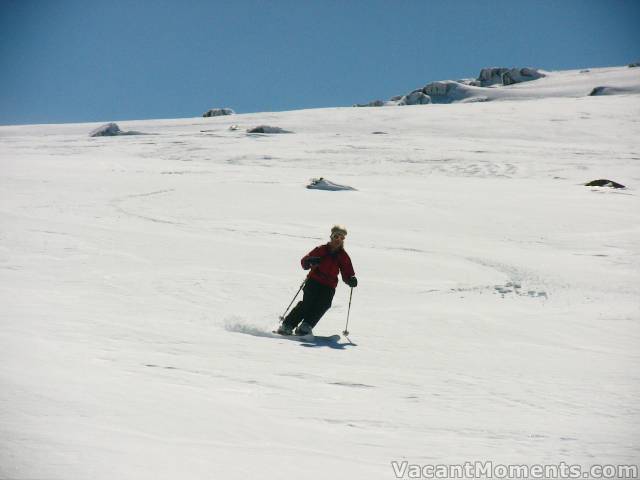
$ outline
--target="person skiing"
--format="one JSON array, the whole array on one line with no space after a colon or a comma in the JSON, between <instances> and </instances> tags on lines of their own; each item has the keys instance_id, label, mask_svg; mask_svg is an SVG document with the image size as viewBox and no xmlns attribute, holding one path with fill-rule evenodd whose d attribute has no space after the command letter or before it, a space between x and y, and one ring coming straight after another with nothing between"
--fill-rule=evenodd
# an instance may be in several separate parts
<instances>
[{"instance_id":1,"label":"person skiing","mask_svg":"<svg viewBox=\"0 0 640 480\"><path fill-rule=\"evenodd\" d=\"M305 335L312 334L312 330L330 307L333 299L338 282L338 273L340 273L344 282L352 288L356 287L358 283L350 258L344 248L344 241L347 234L346 228L336 224L331 230L330 242L315 248L301 259L302 268L310 271L304 284L303 291L303 298L284 319L276 333L284 335Z\"/></svg>"}]
</instances>

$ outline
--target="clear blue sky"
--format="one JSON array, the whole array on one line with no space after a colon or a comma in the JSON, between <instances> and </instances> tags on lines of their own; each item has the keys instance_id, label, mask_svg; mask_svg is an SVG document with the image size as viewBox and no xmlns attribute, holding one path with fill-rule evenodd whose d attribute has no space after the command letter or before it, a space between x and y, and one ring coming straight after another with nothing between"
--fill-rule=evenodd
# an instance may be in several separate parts
<instances>
[{"instance_id":1,"label":"clear blue sky","mask_svg":"<svg viewBox=\"0 0 640 480\"><path fill-rule=\"evenodd\" d=\"M233 107L238 113L349 105L400 94L434 80L476 77L481 68L491 66L526 66L555 69L624 65L640 59L640 0L436 0L432 1L286 0L138 1L134 0L66 1L0 0L0 124L77 122L159 118L194 117L213 107Z\"/></svg>"}]
</instances>

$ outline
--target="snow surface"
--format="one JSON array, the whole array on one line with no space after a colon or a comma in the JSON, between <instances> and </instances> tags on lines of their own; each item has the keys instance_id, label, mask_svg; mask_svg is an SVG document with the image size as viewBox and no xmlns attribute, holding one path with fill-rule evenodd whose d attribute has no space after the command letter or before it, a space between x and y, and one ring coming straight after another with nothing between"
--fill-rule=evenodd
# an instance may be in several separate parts
<instances>
[{"instance_id":1,"label":"snow surface","mask_svg":"<svg viewBox=\"0 0 640 480\"><path fill-rule=\"evenodd\" d=\"M640 457L640 200L640 95L585 96L597 85L640 89L640 70L624 68L561 73L508 88L531 100L371 109L338 108L206 118L120 122L127 127L156 135L89 138L86 133L100 124L0 126L0 300L3 306L0 334L0 478L93 479L248 479L393 479L392 460L423 464L489 460L499 463L608 464L637 462ZM353 295L348 341L316 346L272 337L270 333L304 278L298 259L325 240L335 222L349 227L346 244L360 282ZM332 307L315 331L329 336L344 330L349 289L340 284ZM278 124L295 135L251 136L228 128L232 125ZM335 192L305 189L306 179L322 176L355 187L357 191ZM625 191L581 185L598 177L627 184Z\"/></svg>"}]
</instances>

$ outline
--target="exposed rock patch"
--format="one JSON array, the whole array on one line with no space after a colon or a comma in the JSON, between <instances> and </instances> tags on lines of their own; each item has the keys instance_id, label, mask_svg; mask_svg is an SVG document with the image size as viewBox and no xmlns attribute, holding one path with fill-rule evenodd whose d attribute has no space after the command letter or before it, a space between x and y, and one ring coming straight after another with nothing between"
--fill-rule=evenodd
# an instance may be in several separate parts
<instances>
[{"instance_id":1,"label":"exposed rock patch","mask_svg":"<svg viewBox=\"0 0 640 480\"><path fill-rule=\"evenodd\" d=\"M480 86L503 85L511 85L517 83L539 79L545 76L539 70L527 67L523 68L506 68L500 67L498 68L486 68L481 70L478 79L480 83Z\"/></svg>"},{"instance_id":2,"label":"exposed rock patch","mask_svg":"<svg viewBox=\"0 0 640 480\"><path fill-rule=\"evenodd\" d=\"M471 92L474 87L506 86L542 78L546 75L535 68L512 68L497 67L482 69L476 79L447 80L432 82L407 94L394 96L387 101L377 100L363 104L354 104L353 107L370 107L391 106L422 105L434 103L444 103L463 102L472 97L478 97L477 92ZM475 101L487 101L489 97L485 96Z\"/></svg>"},{"instance_id":3,"label":"exposed rock patch","mask_svg":"<svg viewBox=\"0 0 640 480\"><path fill-rule=\"evenodd\" d=\"M342 185L335 183L321 177L312 179L311 178L311 182L305 188L312 189L324 190L335 191L355 191L356 189L350 186Z\"/></svg>"},{"instance_id":4,"label":"exposed rock patch","mask_svg":"<svg viewBox=\"0 0 640 480\"><path fill-rule=\"evenodd\" d=\"M212 117L221 116L234 115L235 111L229 108L214 108L216 109L211 109L201 115L204 117Z\"/></svg>"},{"instance_id":5,"label":"exposed rock patch","mask_svg":"<svg viewBox=\"0 0 640 480\"><path fill-rule=\"evenodd\" d=\"M381 100L377 100L364 104L355 104L352 106L357 107L377 107L384 106L385 102Z\"/></svg>"},{"instance_id":6,"label":"exposed rock patch","mask_svg":"<svg viewBox=\"0 0 640 480\"><path fill-rule=\"evenodd\" d=\"M594 180L584 184L586 186L606 187L620 189L626 188L626 186L608 179L597 179L599 180Z\"/></svg>"},{"instance_id":7,"label":"exposed rock patch","mask_svg":"<svg viewBox=\"0 0 640 480\"><path fill-rule=\"evenodd\" d=\"M631 92L626 89L617 87L607 86L599 86L592 89L588 96L600 96L615 95L627 93Z\"/></svg>"},{"instance_id":8,"label":"exposed rock patch","mask_svg":"<svg viewBox=\"0 0 640 480\"><path fill-rule=\"evenodd\" d=\"M122 131L116 123L111 122L98 127L90 132L89 136L92 137L112 136L131 135L144 135L143 133L135 131Z\"/></svg>"},{"instance_id":9,"label":"exposed rock patch","mask_svg":"<svg viewBox=\"0 0 640 480\"><path fill-rule=\"evenodd\" d=\"M397 105L401 106L404 105L418 105L427 104L431 103L431 97L422 90L416 90L407 95L404 96L398 101Z\"/></svg>"},{"instance_id":10,"label":"exposed rock patch","mask_svg":"<svg viewBox=\"0 0 640 480\"><path fill-rule=\"evenodd\" d=\"M260 125L247 130L247 134L248 133L256 134L254 133L263 134L274 134L293 133L293 132L277 127L264 125Z\"/></svg>"}]
</instances>

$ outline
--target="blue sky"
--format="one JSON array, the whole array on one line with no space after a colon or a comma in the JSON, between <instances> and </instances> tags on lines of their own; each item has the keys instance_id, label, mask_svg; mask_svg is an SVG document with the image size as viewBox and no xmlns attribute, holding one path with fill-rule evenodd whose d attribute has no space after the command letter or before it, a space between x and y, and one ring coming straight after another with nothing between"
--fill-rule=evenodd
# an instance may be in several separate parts
<instances>
[{"instance_id":1,"label":"blue sky","mask_svg":"<svg viewBox=\"0 0 640 480\"><path fill-rule=\"evenodd\" d=\"M435 80L475 77L482 67L495 66L559 69L623 65L640 59L640 0L566 0L336 1L242 1L135 1L63 1L0 0L0 124L80 122L199 116L210 107L231 107L239 113L350 105L400 94Z\"/></svg>"}]
</instances>

